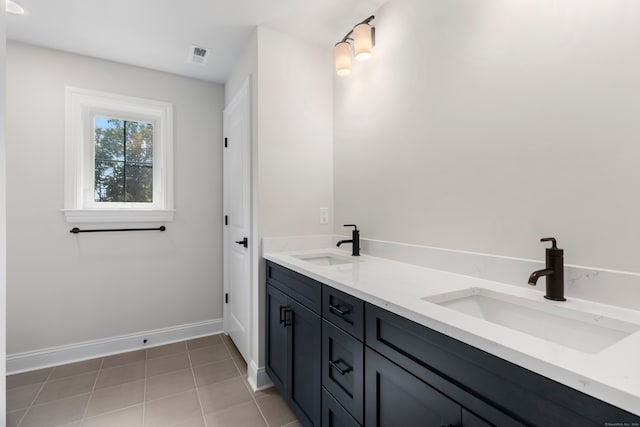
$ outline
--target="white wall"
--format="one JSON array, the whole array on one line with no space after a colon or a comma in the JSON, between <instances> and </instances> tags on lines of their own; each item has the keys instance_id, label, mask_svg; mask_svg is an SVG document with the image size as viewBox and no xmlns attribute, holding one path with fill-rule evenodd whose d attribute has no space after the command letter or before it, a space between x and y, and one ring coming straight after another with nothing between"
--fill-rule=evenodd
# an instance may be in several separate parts
<instances>
[{"instance_id":1,"label":"white wall","mask_svg":"<svg viewBox=\"0 0 640 427\"><path fill-rule=\"evenodd\" d=\"M252 168L254 224L253 231L259 242L264 237L277 236L333 234L332 225L319 225L319 208L329 208L331 222L333 206L333 136L332 57L330 48L309 43L261 25L248 43L225 86L227 105L245 78L252 76L253 163ZM255 386L261 386L256 371L264 366L264 267L258 247L254 246L252 286L252 320L251 359L249 363L250 382Z\"/></svg>"},{"instance_id":2,"label":"white wall","mask_svg":"<svg viewBox=\"0 0 640 427\"><path fill-rule=\"evenodd\" d=\"M332 234L333 206L333 140L332 51L327 47L316 45L267 27L258 27L258 135L257 139L258 155L258 226L260 238L277 236L320 235ZM259 295L257 302L259 308L258 327L258 354L257 367L265 365L265 342L264 307L266 299L264 286L265 280L264 263L261 262L258 286ZM329 225L319 225L319 211L322 206L329 209Z\"/></svg>"},{"instance_id":3,"label":"white wall","mask_svg":"<svg viewBox=\"0 0 640 427\"><path fill-rule=\"evenodd\" d=\"M249 39L246 43L241 53L233 67L225 84L225 106L231 102L234 96L242 86L247 77L252 77L252 87L255 87L257 80L257 61L258 37L256 28ZM257 89L253 97L257 99Z\"/></svg>"},{"instance_id":4,"label":"white wall","mask_svg":"<svg viewBox=\"0 0 640 427\"><path fill-rule=\"evenodd\" d=\"M333 234L332 227L319 224L319 207L326 207L333 211L333 142L332 51L329 47L312 44L267 27L259 27L258 71L259 103L258 126L260 230L262 237L319 234Z\"/></svg>"},{"instance_id":5,"label":"white wall","mask_svg":"<svg viewBox=\"0 0 640 427\"><path fill-rule=\"evenodd\" d=\"M259 267L260 261L257 198L258 183L257 178L257 148L258 86L258 35L257 27L247 42L239 58L233 68L225 85L225 105L229 105L238 91L247 79L250 79L252 124L251 135L251 186L252 190L251 199L251 232L249 249L251 253L250 294L248 303L250 308L249 353L247 362L249 383L255 388L260 386L258 378L260 345L260 326L262 322L260 306L260 284Z\"/></svg>"},{"instance_id":6,"label":"white wall","mask_svg":"<svg viewBox=\"0 0 640 427\"><path fill-rule=\"evenodd\" d=\"M352 76L334 79L335 181L336 232L344 233L339 224L352 221L361 225L363 237L542 260L544 253L539 237L557 236L568 263L640 272L640 200L638 196L640 141L640 50L639 1L526 0L450 1L392 0L376 13L377 42L371 62L354 64Z\"/></svg>"},{"instance_id":7,"label":"white wall","mask_svg":"<svg viewBox=\"0 0 640 427\"><path fill-rule=\"evenodd\" d=\"M6 358L6 181L5 140L5 62L6 40L5 36L6 32L5 13L0 13L0 423L5 419L6 407L6 378L5 380ZM4 11L5 5L5 0L0 0L0 10Z\"/></svg>"},{"instance_id":8,"label":"white wall","mask_svg":"<svg viewBox=\"0 0 640 427\"><path fill-rule=\"evenodd\" d=\"M10 354L208 320L222 318L221 228L222 160L221 142L224 93L221 85L27 45L9 42L7 59L8 101L7 121L8 229L8 350ZM65 131L65 89L66 85L172 102L174 106L175 194L176 221L167 224L167 231L71 235L60 210L63 206L63 174Z\"/></svg>"}]
</instances>

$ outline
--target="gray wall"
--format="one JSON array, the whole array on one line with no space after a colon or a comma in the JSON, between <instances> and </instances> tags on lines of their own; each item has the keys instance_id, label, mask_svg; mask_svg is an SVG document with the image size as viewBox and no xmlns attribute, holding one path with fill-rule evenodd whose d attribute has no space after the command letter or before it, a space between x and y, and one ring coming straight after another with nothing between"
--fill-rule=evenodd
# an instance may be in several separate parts
<instances>
[{"instance_id":1,"label":"gray wall","mask_svg":"<svg viewBox=\"0 0 640 427\"><path fill-rule=\"evenodd\" d=\"M376 12L377 42L371 62L354 64L353 74L345 78L334 77L334 147L336 232L345 233L338 225L353 221L362 227L362 237L542 260L545 251L537 239L551 234L559 239L568 263L640 272L640 200L637 189L640 178L640 85L636 84L640 73L640 3L636 1L526 0L450 1L392 0Z\"/></svg>"},{"instance_id":2,"label":"gray wall","mask_svg":"<svg viewBox=\"0 0 640 427\"><path fill-rule=\"evenodd\" d=\"M7 342L9 354L214 319L222 317L221 223L222 165L221 139L224 89L221 85L27 45L9 42L7 57L8 261L8 301ZM176 220L167 224L168 232L71 235L60 210L63 206L65 122L65 85L172 102L174 107L175 193Z\"/></svg>"}]
</instances>

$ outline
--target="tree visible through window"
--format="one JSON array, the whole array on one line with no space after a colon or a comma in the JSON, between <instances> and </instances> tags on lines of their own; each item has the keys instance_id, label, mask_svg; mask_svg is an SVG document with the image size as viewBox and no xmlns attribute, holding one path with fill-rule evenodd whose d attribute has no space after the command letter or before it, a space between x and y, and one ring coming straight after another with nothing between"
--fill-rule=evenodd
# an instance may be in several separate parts
<instances>
[{"instance_id":1,"label":"tree visible through window","mask_svg":"<svg viewBox=\"0 0 640 427\"><path fill-rule=\"evenodd\" d=\"M102 117L96 117L94 121L95 137L95 147L94 198L95 202L136 203L153 203L153 124Z\"/></svg>"}]
</instances>

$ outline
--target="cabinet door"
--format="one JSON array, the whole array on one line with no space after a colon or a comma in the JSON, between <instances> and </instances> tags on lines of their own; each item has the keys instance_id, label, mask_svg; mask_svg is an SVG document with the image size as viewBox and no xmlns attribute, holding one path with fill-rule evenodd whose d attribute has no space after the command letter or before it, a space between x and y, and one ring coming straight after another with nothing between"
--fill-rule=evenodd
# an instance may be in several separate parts
<instances>
[{"instance_id":1,"label":"cabinet door","mask_svg":"<svg viewBox=\"0 0 640 427\"><path fill-rule=\"evenodd\" d=\"M286 326L291 319L290 309L287 296L272 286L267 285L267 303L266 354L266 371L272 381L281 394L284 396L288 373L287 364L287 330Z\"/></svg>"},{"instance_id":2,"label":"cabinet door","mask_svg":"<svg viewBox=\"0 0 640 427\"><path fill-rule=\"evenodd\" d=\"M462 411L462 425L465 427L492 427L493 425L489 423L478 417L472 413L463 408Z\"/></svg>"},{"instance_id":3,"label":"cabinet door","mask_svg":"<svg viewBox=\"0 0 640 427\"><path fill-rule=\"evenodd\" d=\"M461 426L461 407L457 404L428 385L367 347L365 353L365 425L374 427L417 426Z\"/></svg>"},{"instance_id":4,"label":"cabinet door","mask_svg":"<svg viewBox=\"0 0 640 427\"><path fill-rule=\"evenodd\" d=\"M364 379L364 367L363 344L350 335L324 320L322 328L322 384L337 400L359 423L363 423L363 416L364 400L363 395Z\"/></svg>"},{"instance_id":5,"label":"cabinet door","mask_svg":"<svg viewBox=\"0 0 640 427\"><path fill-rule=\"evenodd\" d=\"M289 378L287 390L287 400L303 426L320 426L321 402L321 318L301 304L290 298L289 303L291 311L290 325L286 328L289 335Z\"/></svg>"},{"instance_id":6,"label":"cabinet door","mask_svg":"<svg viewBox=\"0 0 640 427\"><path fill-rule=\"evenodd\" d=\"M327 390L323 388L322 397L322 427L360 427L360 424L339 404Z\"/></svg>"}]
</instances>

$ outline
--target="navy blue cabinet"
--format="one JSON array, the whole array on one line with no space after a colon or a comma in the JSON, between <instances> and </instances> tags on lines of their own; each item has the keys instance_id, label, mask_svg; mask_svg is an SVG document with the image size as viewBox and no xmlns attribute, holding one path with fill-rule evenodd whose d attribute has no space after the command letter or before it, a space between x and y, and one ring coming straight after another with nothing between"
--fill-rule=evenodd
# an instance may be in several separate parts
<instances>
[{"instance_id":1,"label":"navy blue cabinet","mask_svg":"<svg viewBox=\"0 0 640 427\"><path fill-rule=\"evenodd\" d=\"M291 313L288 360L288 365L290 373L286 398L301 423L306 426L320 426L321 378L321 320L319 316L294 300L290 300Z\"/></svg>"},{"instance_id":2,"label":"navy blue cabinet","mask_svg":"<svg viewBox=\"0 0 640 427\"><path fill-rule=\"evenodd\" d=\"M268 265L266 305L266 372L302 425L309 427L320 426L321 416L321 319L319 314L321 289L321 284L276 265ZM290 287L302 283L297 290L291 291ZM318 293L314 289L314 285L318 287ZM310 308L316 308L316 313ZM274 278L273 283L268 279ZM287 280L288 276L294 280ZM297 299L303 300L304 304Z\"/></svg>"},{"instance_id":3,"label":"navy blue cabinet","mask_svg":"<svg viewBox=\"0 0 640 427\"><path fill-rule=\"evenodd\" d=\"M639 417L421 325L271 262L267 262L267 314L266 371L303 426L344 427L419 426L434 427L544 426L581 427L611 425L640 425Z\"/></svg>"},{"instance_id":4,"label":"navy blue cabinet","mask_svg":"<svg viewBox=\"0 0 640 427\"><path fill-rule=\"evenodd\" d=\"M492 425L474 414L463 408L462 409L462 425L465 427L491 427Z\"/></svg>"},{"instance_id":5,"label":"navy blue cabinet","mask_svg":"<svg viewBox=\"0 0 640 427\"><path fill-rule=\"evenodd\" d=\"M365 383L366 407L366 426L379 427L414 426L461 426L461 406L453 401L371 349L367 348L365 359L366 366Z\"/></svg>"},{"instance_id":6,"label":"navy blue cabinet","mask_svg":"<svg viewBox=\"0 0 640 427\"><path fill-rule=\"evenodd\" d=\"M283 396L285 395L288 376L289 376L287 364L288 354L288 344L286 322L290 321L288 298L284 293L271 286L267 286L266 298L267 302L266 357L266 369L268 374L275 386Z\"/></svg>"},{"instance_id":7,"label":"navy blue cabinet","mask_svg":"<svg viewBox=\"0 0 640 427\"><path fill-rule=\"evenodd\" d=\"M640 417L634 415L485 352L395 314L370 304L366 304L366 322L365 341L367 345L419 379L463 406L462 425L531 426L551 426L574 427L601 426L613 423L617 425L640 425Z\"/></svg>"},{"instance_id":8,"label":"navy blue cabinet","mask_svg":"<svg viewBox=\"0 0 640 427\"><path fill-rule=\"evenodd\" d=\"M324 285L322 293L322 317L362 342L364 338L364 301L345 293Z\"/></svg>"},{"instance_id":9,"label":"navy blue cabinet","mask_svg":"<svg viewBox=\"0 0 640 427\"><path fill-rule=\"evenodd\" d=\"M323 388L322 401L322 427L360 427L360 425L328 391Z\"/></svg>"},{"instance_id":10,"label":"navy blue cabinet","mask_svg":"<svg viewBox=\"0 0 640 427\"><path fill-rule=\"evenodd\" d=\"M322 332L322 384L335 398L360 424L364 424L364 357L363 353L364 347L363 343L327 321L323 319Z\"/></svg>"}]
</instances>

